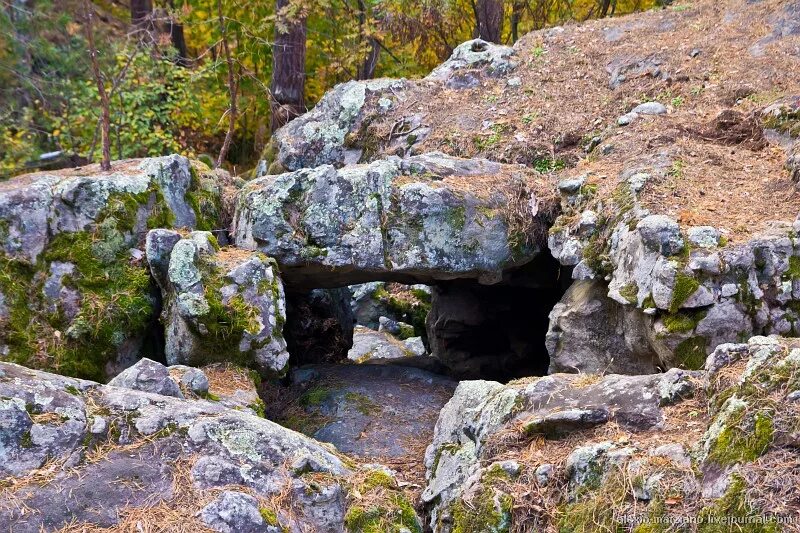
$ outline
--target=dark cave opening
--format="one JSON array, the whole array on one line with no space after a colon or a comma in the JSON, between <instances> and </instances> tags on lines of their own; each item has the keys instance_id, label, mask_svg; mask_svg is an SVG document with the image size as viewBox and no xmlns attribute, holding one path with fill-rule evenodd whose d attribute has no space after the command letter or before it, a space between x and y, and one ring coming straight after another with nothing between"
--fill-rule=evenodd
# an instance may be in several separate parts
<instances>
[{"instance_id":1,"label":"dark cave opening","mask_svg":"<svg viewBox=\"0 0 800 533\"><path fill-rule=\"evenodd\" d=\"M570 273L564 269L548 254L544 254L520 269L509 273L502 282L495 285L481 285L472 281L460 280L437 284L433 289L432 308L427 321L430 349L448 370L448 374L458 379L489 379L503 382L520 377L546 375L549 364L549 357L545 344L550 312L563 295L571 283Z\"/></svg>"},{"instance_id":2,"label":"dark cave opening","mask_svg":"<svg viewBox=\"0 0 800 533\"><path fill-rule=\"evenodd\" d=\"M562 267L546 252L529 263L504 275L502 281L493 285L482 285L473 280L442 281L430 286L430 311L425 322L425 345L432 356L425 368L435 368L455 379L487 379L505 382L520 377L546 375L550 363L545 343L550 312L571 284L570 272ZM293 366L318 363L332 363L346 361L348 351L353 343L353 328L359 321L351 309L352 294L347 287L332 289L297 290L287 286L287 319L284 332ZM420 366L422 360L394 360L392 364Z\"/></svg>"}]
</instances>

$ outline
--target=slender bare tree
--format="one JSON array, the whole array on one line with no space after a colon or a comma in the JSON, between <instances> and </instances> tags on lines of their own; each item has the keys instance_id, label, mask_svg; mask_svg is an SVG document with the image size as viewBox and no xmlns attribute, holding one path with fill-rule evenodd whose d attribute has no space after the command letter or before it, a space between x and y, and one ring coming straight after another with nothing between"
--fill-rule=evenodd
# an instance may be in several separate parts
<instances>
[{"instance_id":1,"label":"slender bare tree","mask_svg":"<svg viewBox=\"0 0 800 533\"><path fill-rule=\"evenodd\" d=\"M273 68L271 84L271 132L275 131L292 119L305 111L304 97L305 85L306 36L306 14L293 5L291 0L276 0L275 38L273 48Z\"/></svg>"},{"instance_id":2,"label":"slender bare tree","mask_svg":"<svg viewBox=\"0 0 800 533\"><path fill-rule=\"evenodd\" d=\"M103 171L111 170L110 142L110 106L108 94L105 87L105 81L100 68L96 49L94 34L94 9L89 0L84 0L84 10L85 20L84 29L89 47L89 56L92 70L97 86L100 99L101 111L101 135L102 157L100 166Z\"/></svg>"}]
</instances>

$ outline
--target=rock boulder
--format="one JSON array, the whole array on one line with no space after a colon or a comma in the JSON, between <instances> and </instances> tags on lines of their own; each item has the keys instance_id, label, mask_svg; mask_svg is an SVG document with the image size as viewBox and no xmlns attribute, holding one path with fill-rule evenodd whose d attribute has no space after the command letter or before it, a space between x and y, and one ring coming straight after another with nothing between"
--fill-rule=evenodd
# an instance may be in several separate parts
<instances>
[{"instance_id":1,"label":"rock boulder","mask_svg":"<svg viewBox=\"0 0 800 533\"><path fill-rule=\"evenodd\" d=\"M176 234L170 236L163 230L154 230L147 235L147 255L153 276L161 285L164 304L163 318L166 337L165 355L168 363L199 366L217 361L229 361L256 367L263 374L281 374L285 371L289 357L283 335L286 314L283 287L274 262L259 252L244 252L230 248L221 249L210 232L193 232L182 238Z\"/></svg>"},{"instance_id":2,"label":"rock boulder","mask_svg":"<svg viewBox=\"0 0 800 533\"><path fill-rule=\"evenodd\" d=\"M351 166L338 170L330 165L257 179L247 184L240 197L236 215L235 241L238 246L262 251L278 260L286 284L310 288L327 287L379 279L422 283L455 278L472 278L488 284L499 281L504 270L529 262L541 250L532 235L545 232L546 200L535 193L536 187L548 188L543 180L520 166L503 165L483 160L463 160L440 154L430 154L406 159L392 158L365 165ZM509 210L521 196L522 208L531 219L525 228L514 225Z\"/></svg>"}]
</instances>

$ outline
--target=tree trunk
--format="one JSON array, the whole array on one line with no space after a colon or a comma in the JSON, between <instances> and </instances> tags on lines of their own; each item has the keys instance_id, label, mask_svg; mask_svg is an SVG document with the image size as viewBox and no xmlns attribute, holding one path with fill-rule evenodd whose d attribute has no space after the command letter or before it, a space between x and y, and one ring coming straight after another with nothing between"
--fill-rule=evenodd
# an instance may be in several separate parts
<instances>
[{"instance_id":1,"label":"tree trunk","mask_svg":"<svg viewBox=\"0 0 800 533\"><path fill-rule=\"evenodd\" d=\"M290 16L287 9L290 0L276 0L276 11L277 15L273 53L273 68L271 84L271 117L270 128L272 133L295 117L305 112L304 97L306 46L306 22L305 15Z\"/></svg>"},{"instance_id":2,"label":"tree trunk","mask_svg":"<svg viewBox=\"0 0 800 533\"><path fill-rule=\"evenodd\" d=\"M147 24L152 11L152 4L151 0L131 0L130 4L131 22L133 26L141 27Z\"/></svg>"},{"instance_id":3,"label":"tree trunk","mask_svg":"<svg viewBox=\"0 0 800 533\"><path fill-rule=\"evenodd\" d=\"M222 47L224 52L227 68L228 92L229 90L228 128L219 154L215 166L220 167L225 160L231 144L234 132L238 109L237 108L238 84L234 69L234 65L229 46L226 22L222 10L222 0L217 0L216 4L218 20L220 27Z\"/></svg>"},{"instance_id":4,"label":"tree trunk","mask_svg":"<svg viewBox=\"0 0 800 533\"><path fill-rule=\"evenodd\" d=\"M521 20L525 4L522 0L514 0L512 5L511 24L511 32L512 42L516 42L519 37L519 24Z\"/></svg>"},{"instance_id":5,"label":"tree trunk","mask_svg":"<svg viewBox=\"0 0 800 533\"><path fill-rule=\"evenodd\" d=\"M89 48L90 61L92 70L98 89L101 107L101 131L102 159L100 164L101 170L108 171L111 169L110 140L110 107L108 93L106 92L104 80L100 70L94 36L94 29L93 25L94 13L93 9L90 4L89 0L85 0L84 4L85 16L85 23L84 27Z\"/></svg>"},{"instance_id":6,"label":"tree trunk","mask_svg":"<svg viewBox=\"0 0 800 533\"><path fill-rule=\"evenodd\" d=\"M187 47L185 38L183 25L170 16L169 23L169 27L171 43L177 53L176 64L185 67L189 65ZM169 0L170 11L174 11L174 0Z\"/></svg>"},{"instance_id":7,"label":"tree trunk","mask_svg":"<svg viewBox=\"0 0 800 533\"><path fill-rule=\"evenodd\" d=\"M484 40L495 43L499 43L501 39L504 12L503 5L503 0L476 0L474 7L476 18L476 36Z\"/></svg>"},{"instance_id":8,"label":"tree trunk","mask_svg":"<svg viewBox=\"0 0 800 533\"><path fill-rule=\"evenodd\" d=\"M378 60L380 49L379 45L375 38L366 34L368 10L365 0L358 0L359 48L362 51L366 51L366 56L362 59L358 65L357 76L359 80L371 79L374 75Z\"/></svg>"}]
</instances>

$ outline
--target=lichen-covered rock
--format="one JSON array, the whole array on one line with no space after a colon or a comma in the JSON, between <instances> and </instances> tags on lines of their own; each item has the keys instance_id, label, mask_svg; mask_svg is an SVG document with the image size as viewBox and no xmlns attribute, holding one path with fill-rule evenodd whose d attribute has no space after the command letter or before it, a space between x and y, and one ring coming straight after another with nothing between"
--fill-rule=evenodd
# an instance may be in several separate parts
<instances>
[{"instance_id":1,"label":"lichen-covered rock","mask_svg":"<svg viewBox=\"0 0 800 533\"><path fill-rule=\"evenodd\" d=\"M426 79L450 82L449 86L458 86L458 80L453 80L454 74L460 71L484 70L489 76L499 76L508 74L514 70L517 66L513 59L515 53L513 48L492 43L479 39L474 39L460 44L453 51L449 59L433 70Z\"/></svg>"},{"instance_id":2,"label":"lichen-covered rock","mask_svg":"<svg viewBox=\"0 0 800 533\"><path fill-rule=\"evenodd\" d=\"M503 165L483 160L462 160L438 153L404 159L392 158L365 165L352 166L337 170L329 165L253 180L241 193L236 214L235 240L238 246L261 251L277 259L286 283L311 288L349 284L376 279L425 282L457 278L476 278L486 283L498 282L504 270L530 261L540 251L532 235L545 227L546 201L533 192L538 179L523 167ZM529 230L510 224L506 209L519 197L524 198L522 209L531 217Z\"/></svg>"},{"instance_id":3,"label":"lichen-covered rock","mask_svg":"<svg viewBox=\"0 0 800 533\"><path fill-rule=\"evenodd\" d=\"M384 331L375 331L362 326L356 326L353 337L353 346L348 353L348 359L355 363L393 363L408 366L424 365L424 362L417 362L416 358L425 357L427 353L420 337L410 337L403 340L398 339Z\"/></svg>"},{"instance_id":4,"label":"lichen-covered rock","mask_svg":"<svg viewBox=\"0 0 800 533\"><path fill-rule=\"evenodd\" d=\"M800 388L800 350L793 342L765 337L753 337L745 344L725 344L718 346L706 361L706 386L710 399L712 419L707 431L697 446L697 458L699 462L725 468L758 459L773 445L796 445L800 429L800 406L784 400ZM731 374L731 369L738 369L737 373Z\"/></svg>"},{"instance_id":5,"label":"lichen-covered rock","mask_svg":"<svg viewBox=\"0 0 800 533\"><path fill-rule=\"evenodd\" d=\"M245 493L234 491L224 491L201 511L201 519L203 523L216 532L225 533L280 533L280 528L275 524L267 524L259 509L259 503L257 499Z\"/></svg>"},{"instance_id":6,"label":"lichen-covered rock","mask_svg":"<svg viewBox=\"0 0 800 533\"><path fill-rule=\"evenodd\" d=\"M180 398L184 397L178 385L171 377L168 369L164 365L146 358L143 358L135 364L122 372L109 381L108 385L125 388ZM206 389L208 384L206 379Z\"/></svg>"},{"instance_id":7,"label":"lichen-covered rock","mask_svg":"<svg viewBox=\"0 0 800 533\"><path fill-rule=\"evenodd\" d=\"M285 371L289 357L283 335L286 312L283 287L274 262L259 252L243 252L233 249L221 249L210 232L194 232L177 240L164 236L163 230L156 230L149 235L147 250L154 278L165 282L161 287L164 303L163 317L166 338L165 355L169 364L186 364L198 366L218 361L228 361L257 368L262 373L280 375ZM173 247L162 249L161 244Z\"/></svg>"},{"instance_id":8,"label":"lichen-covered rock","mask_svg":"<svg viewBox=\"0 0 800 533\"><path fill-rule=\"evenodd\" d=\"M664 374L634 376L612 375L597 378L588 385L565 373L525 380L505 386L495 382L479 381L462 381L448 404L442 409L432 443L426 450L427 484L421 499L432 508L431 527L438 527L437 531L451 531L453 516L464 501L464 494L486 457L486 444L495 435L515 427L529 438L534 437L557 440L568 434L578 433L612 422L633 432L654 431L663 426L663 408L693 396L695 374L674 369Z\"/></svg>"},{"instance_id":9,"label":"lichen-covered rock","mask_svg":"<svg viewBox=\"0 0 800 533\"><path fill-rule=\"evenodd\" d=\"M385 79L345 82L328 91L313 109L290 122L275 133L258 166L256 177L324 165L339 167L348 164L372 161L384 151L399 155L412 153L415 145L423 140L431 129L423 123L424 117L416 113L404 118L400 127L394 129L386 142L369 129L371 125L409 99L411 93L415 87L427 87L434 84L454 89L473 87L479 84L482 76L496 77L508 75L517 66L513 60L514 50L510 47L499 45L476 39L461 44L454 49L452 56L423 79L414 81Z\"/></svg>"},{"instance_id":10,"label":"lichen-covered rock","mask_svg":"<svg viewBox=\"0 0 800 533\"><path fill-rule=\"evenodd\" d=\"M347 516L361 515L357 507L364 504L363 474L354 472L352 463L311 439L266 420L207 401L193 401L115 387L34 371L9 363L0 363L0 526L1 530L32 532L69 526L113 527L134 512L138 526L149 530L163 527L164 515L179 521L188 530L202 530L205 526L220 531L344 531ZM392 487L371 495L370 502L392 517L402 513L406 524L419 520L395 482ZM354 486L363 487L357 496L350 493Z\"/></svg>"},{"instance_id":11,"label":"lichen-covered rock","mask_svg":"<svg viewBox=\"0 0 800 533\"><path fill-rule=\"evenodd\" d=\"M767 520L763 531L770 531L794 512L782 500L774 498L778 486L767 481L800 465L797 448L800 431L800 404L788 400L800 391L800 349L794 340L775 337L753 337L745 344L721 344L706 361L705 370L691 372L674 369L662 374L634 376L557 374L505 384L475 381L462 381L452 399L442 410L426 460L428 483L421 497L431 511L431 527L438 532L456 532L465 518L482 531L499 530L574 531L614 530L636 524L674 523L682 516L700 516L704 520ZM512 470L501 466L508 461L515 463ZM705 387L705 394L695 395L698 386Z\"/></svg>"},{"instance_id":12,"label":"lichen-covered rock","mask_svg":"<svg viewBox=\"0 0 800 533\"><path fill-rule=\"evenodd\" d=\"M276 132L265 156L266 171L273 174L330 164L337 166L358 162L363 154L363 150L347 147L348 135L355 133L364 125L366 114L364 108L369 101L379 112L381 108L377 103L385 94L390 96L403 91L407 83L403 80L378 79L380 80L351 81L338 85L328 92L312 110L293 120Z\"/></svg>"},{"instance_id":13,"label":"lichen-covered rock","mask_svg":"<svg viewBox=\"0 0 800 533\"><path fill-rule=\"evenodd\" d=\"M150 342L158 303L138 247L148 229L156 227L220 228L220 183L228 178L184 157L175 155L158 158L115 162L112 172L102 172L95 167L20 176L0 184L0 334L0 359L100 380L117 373L143 355L159 356L157 344Z\"/></svg>"},{"instance_id":14,"label":"lichen-covered rock","mask_svg":"<svg viewBox=\"0 0 800 533\"><path fill-rule=\"evenodd\" d=\"M611 201L596 198L580 188L563 198L564 215L551 230L548 244L552 253L564 266L574 266L573 277L580 280L595 280L593 302L604 309L618 308L623 321L609 321L609 331L625 322L625 337L637 340L631 346L649 364L656 362L663 368L675 366L698 369L715 346L728 342L736 342L760 334L794 335L798 318L796 302L800 296L800 259L796 234L789 222L774 222L762 233L742 242L730 245L718 230L709 226L689 227L684 231L676 221L665 215L654 215L640 207L641 184L634 178L644 172L638 166L620 172L620 182ZM557 346L584 345L585 329L561 325L578 309L574 291L567 294L551 319L551 353L565 352ZM577 215L590 206L607 210L605 224L591 232L583 230ZM585 362L566 359L570 364L558 366L559 354L554 359L554 368L565 371L578 368L599 371L601 358L591 349ZM665 164L658 160L646 174L654 176L665 176ZM603 300L603 287L614 302Z\"/></svg>"}]
</instances>

